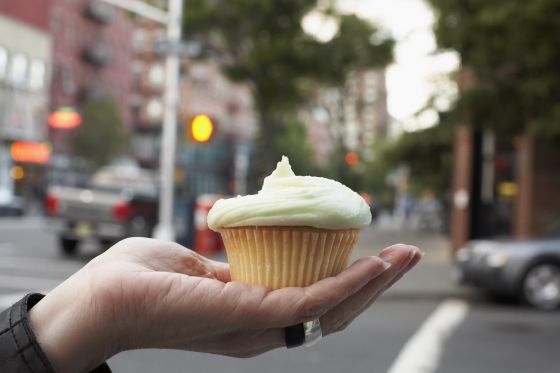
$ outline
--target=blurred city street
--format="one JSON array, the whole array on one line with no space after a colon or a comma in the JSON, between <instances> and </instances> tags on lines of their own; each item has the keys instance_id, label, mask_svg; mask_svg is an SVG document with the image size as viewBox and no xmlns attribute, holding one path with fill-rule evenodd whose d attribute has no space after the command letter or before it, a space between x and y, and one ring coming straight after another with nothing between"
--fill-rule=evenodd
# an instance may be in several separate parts
<instances>
[{"instance_id":1,"label":"blurred city street","mask_svg":"<svg viewBox=\"0 0 560 373\"><path fill-rule=\"evenodd\" d=\"M540 312L512 302L496 302L454 285L448 252L448 241L441 235L398 228L391 220L381 218L378 225L364 230L354 257L376 254L381 248L396 242L405 242L420 246L427 254L418 267L386 294L344 332L331 336L312 348L273 351L257 358L244 360L189 352L161 350L141 350L122 353L108 361L115 372L171 372L204 373L208 372L249 373L311 372L332 373L344 372L363 373L377 372L406 373L408 364L417 364L421 360L426 372L449 373L498 373L502 372L553 373L558 371L557 347L560 342L560 314L556 312ZM98 252L94 245L83 247L76 259L64 258L59 254L55 238L48 230L45 221L39 217L3 218L0 222L0 308L4 308L28 291L48 291L75 271ZM452 326L445 319L459 317ZM224 255L217 255L218 259L224 260Z\"/></svg>"},{"instance_id":2,"label":"blurred city street","mask_svg":"<svg viewBox=\"0 0 560 373\"><path fill-rule=\"evenodd\" d=\"M28 0L0 2L0 312L31 292L49 292L108 247L127 237L152 237L175 242L220 261L227 261L223 247L231 228L310 227L341 231L365 227L351 260L378 253L395 242L416 245L426 253L422 261L343 332L326 338L313 348L281 349L247 360L174 350L134 350L115 355L108 361L114 372L259 373L310 372L315 373L560 373L560 147L559 0L522 1L377 0L289 1L267 0ZM178 278L197 290L163 308L158 301L146 301L145 288L153 287L157 300L164 280L177 279L168 273L144 285L133 270L131 286L122 286L121 267L108 267L109 296L115 288L142 294L127 311L149 317L146 326L174 318L139 310L153 306L155 312L168 311L182 299L190 300L178 313L189 322L172 322L172 331L235 349L256 348L257 340L231 347L232 337L225 338L201 299L229 325L238 325L222 315L246 317L244 305L257 305L271 329L280 308L239 301L258 293L233 290L232 302L199 288L198 278ZM35 309L49 309L33 327L41 340L42 325L66 326L63 341L51 338L42 343L79 361L56 361L58 355L45 351L47 361L56 364L86 364L88 353L72 353L74 347L101 354L102 350L72 341L73 333L90 343L104 328L75 322L85 307L73 297L60 308L54 295ZM284 261L297 251L308 276L311 261L336 263L336 255L318 257L308 240L283 241L280 251L274 233L246 257L245 245L234 244L251 266L233 271L276 282L275 267L282 276L293 276ZM32 355L33 340L23 345L11 332L13 341L0 342L0 373L18 361L32 371L21 349ZM25 320L14 321L10 314L0 321L0 330L25 329ZM317 299L295 296L302 289L289 289L279 295L316 306ZM345 320L347 302L332 311L325 320ZM145 263L162 254L158 247L147 250ZM196 328L197 334L176 329L176 324ZM149 334L150 329L133 325L133 333ZM223 221L215 217L226 211L229 217ZM35 358L45 363L39 347ZM375 282L357 297L375 289ZM127 296L115 297L127 305Z\"/></svg>"}]
</instances>

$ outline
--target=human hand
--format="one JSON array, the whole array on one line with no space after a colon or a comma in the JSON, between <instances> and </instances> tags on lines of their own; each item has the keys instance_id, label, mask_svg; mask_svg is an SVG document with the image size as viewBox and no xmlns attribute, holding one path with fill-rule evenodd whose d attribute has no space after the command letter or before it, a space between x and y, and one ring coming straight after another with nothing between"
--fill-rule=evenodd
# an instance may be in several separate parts
<instances>
[{"instance_id":1,"label":"human hand","mask_svg":"<svg viewBox=\"0 0 560 373\"><path fill-rule=\"evenodd\" d=\"M57 372L89 371L117 352L139 348L172 348L242 357L254 356L284 345L284 327L320 318L324 336L344 329L382 293L420 260L421 254L417 248L405 245L395 245L382 251L379 257L361 258L336 277L327 278L305 288L292 287L271 291L263 287L229 281L229 265L208 259L177 244L141 238L131 238L120 242L93 260L42 299L30 312L30 322L38 340Z\"/></svg>"}]
</instances>

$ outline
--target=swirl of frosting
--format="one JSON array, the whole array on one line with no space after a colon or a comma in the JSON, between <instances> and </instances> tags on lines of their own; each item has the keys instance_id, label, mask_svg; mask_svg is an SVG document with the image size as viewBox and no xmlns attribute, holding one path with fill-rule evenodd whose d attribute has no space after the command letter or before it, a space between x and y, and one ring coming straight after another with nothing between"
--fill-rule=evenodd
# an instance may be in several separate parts
<instances>
[{"instance_id":1,"label":"swirl of frosting","mask_svg":"<svg viewBox=\"0 0 560 373\"><path fill-rule=\"evenodd\" d=\"M303 176L296 176L291 169L288 158L284 156L270 176L265 178L262 189L256 195L239 196L227 199L222 199L216 202L209 212L207 221L210 229L217 231L222 228L249 226L308 226L326 229L336 229L359 228L369 225L371 221L371 214L369 206L361 196L339 182L321 177Z\"/></svg>"}]
</instances>

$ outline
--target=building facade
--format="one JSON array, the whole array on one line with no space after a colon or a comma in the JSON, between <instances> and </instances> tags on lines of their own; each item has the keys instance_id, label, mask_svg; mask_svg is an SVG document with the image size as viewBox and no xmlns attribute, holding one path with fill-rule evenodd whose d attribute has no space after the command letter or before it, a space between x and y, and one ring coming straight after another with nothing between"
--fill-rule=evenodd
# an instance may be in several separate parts
<instances>
[{"instance_id":1,"label":"building facade","mask_svg":"<svg viewBox=\"0 0 560 373\"><path fill-rule=\"evenodd\" d=\"M133 93L130 101L133 127L132 144L132 152L135 158L145 167L154 168L158 167L159 154L163 115L163 94L165 79L165 56L155 53L154 49L157 42L164 40L166 36L165 29L161 24L138 17L134 22L134 29L132 41L133 61L131 66L132 78L132 87Z\"/></svg>"},{"instance_id":2,"label":"building facade","mask_svg":"<svg viewBox=\"0 0 560 373\"><path fill-rule=\"evenodd\" d=\"M132 81L130 70L132 59L131 43L133 30L133 21L125 11L99 1L91 0L51 0L49 27L53 42L52 46L53 66L52 72L50 110L54 111L61 107L71 107L79 110L81 105L88 99L103 96L109 96L115 101L124 124L129 128L131 124L130 100ZM68 141L71 131L51 129L50 135L56 153L70 153Z\"/></svg>"},{"instance_id":3,"label":"building facade","mask_svg":"<svg viewBox=\"0 0 560 373\"><path fill-rule=\"evenodd\" d=\"M343 104L345 127L344 141L347 148L351 150L361 150L372 143L375 139L386 137L389 118L387 107L387 96L385 74L385 69L356 69L348 74L346 86L346 93Z\"/></svg>"},{"instance_id":4,"label":"building facade","mask_svg":"<svg viewBox=\"0 0 560 373\"><path fill-rule=\"evenodd\" d=\"M15 180L21 177L23 170L19 169L19 176L14 174L14 161L11 150L13 143L22 141L37 144L46 141L47 131L46 121L48 109L49 87L49 76L52 69L52 40L48 31L50 2L42 0L32 0L24 2L0 2L0 203L7 202L14 196Z\"/></svg>"},{"instance_id":5,"label":"building facade","mask_svg":"<svg viewBox=\"0 0 560 373\"><path fill-rule=\"evenodd\" d=\"M187 194L194 196L204 193L229 194L247 194L247 180L253 139L257 130L257 118L255 113L252 92L248 85L233 83L224 76L219 65L209 61L200 62L194 61L184 61L181 85L180 118L182 133L179 149L179 158L187 175L184 184ZM191 140L189 134L190 122L194 116L202 113L211 117L215 125L214 135L208 143L196 143Z\"/></svg>"},{"instance_id":6,"label":"building facade","mask_svg":"<svg viewBox=\"0 0 560 373\"><path fill-rule=\"evenodd\" d=\"M314 153L315 161L320 165L325 166L329 161L332 150L337 147L360 152L364 155L368 155L368 147L374 140L387 138L390 119L387 108L387 95L384 69L357 69L350 72L343 87L322 89L317 95L314 104L302 111L300 117L306 125L310 143Z\"/></svg>"}]
</instances>

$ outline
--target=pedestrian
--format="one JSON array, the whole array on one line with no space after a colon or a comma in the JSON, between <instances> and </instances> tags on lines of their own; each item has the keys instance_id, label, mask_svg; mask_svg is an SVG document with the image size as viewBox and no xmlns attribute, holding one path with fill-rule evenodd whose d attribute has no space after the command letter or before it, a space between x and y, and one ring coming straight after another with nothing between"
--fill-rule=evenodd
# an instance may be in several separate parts
<instances>
[{"instance_id":1,"label":"pedestrian","mask_svg":"<svg viewBox=\"0 0 560 373\"><path fill-rule=\"evenodd\" d=\"M282 346L298 346L317 338L342 330L375 301L377 297L417 263L422 255L416 247L399 244L384 249L378 257L362 257L336 277L330 277L304 288L292 287L271 291L264 287L231 282L228 264L213 261L177 244L142 238L131 238L120 242L88 263L84 267L46 295L30 294L0 315L0 371L4 373L19 372L110 372L105 360L122 351L143 348L171 348L240 357L251 357ZM314 319L320 320L319 333L310 334L303 328L293 327Z\"/></svg>"}]
</instances>

